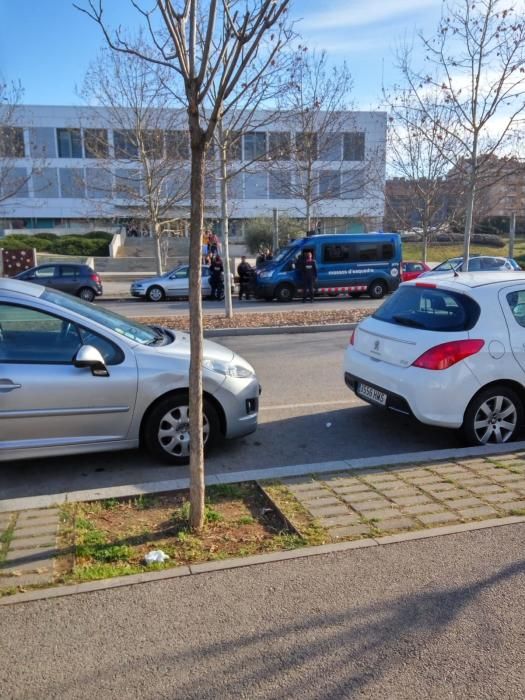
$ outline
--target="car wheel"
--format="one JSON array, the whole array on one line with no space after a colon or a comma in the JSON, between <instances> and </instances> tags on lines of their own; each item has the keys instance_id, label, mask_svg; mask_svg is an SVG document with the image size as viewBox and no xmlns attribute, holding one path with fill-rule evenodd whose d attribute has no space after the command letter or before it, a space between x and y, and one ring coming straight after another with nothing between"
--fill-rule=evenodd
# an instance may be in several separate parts
<instances>
[{"instance_id":1,"label":"car wheel","mask_svg":"<svg viewBox=\"0 0 525 700\"><path fill-rule=\"evenodd\" d=\"M350 295L351 298L356 299L360 298L362 294L359 292L351 292Z\"/></svg>"},{"instance_id":2,"label":"car wheel","mask_svg":"<svg viewBox=\"0 0 525 700\"><path fill-rule=\"evenodd\" d=\"M368 293L372 299L379 299L383 298L386 293L386 287L385 283L381 280L376 280L371 283L368 289Z\"/></svg>"},{"instance_id":3,"label":"car wheel","mask_svg":"<svg viewBox=\"0 0 525 700\"><path fill-rule=\"evenodd\" d=\"M287 303L293 301L294 292L294 288L289 284L282 284L277 287L275 292L275 296L278 301L283 303Z\"/></svg>"},{"instance_id":4,"label":"car wheel","mask_svg":"<svg viewBox=\"0 0 525 700\"><path fill-rule=\"evenodd\" d=\"M523 404L520 398L512 389L500 385L496 385L482 391L473 398L466 411L462 428L465 439L472 445L483 445L489 443L505 443L513 440L522 428L524 415Z\"/></svg>"},{"instance_id":5,"label":"car wheel","mask_svg":"<svg viewBox=\"0 0 525 700\"><path fill-rule=\"evenodd\" d=\"M146 296L147 300L153 302L159 302L165 300L165 294L163 289L159 286L153 286L147 289Z\"/></svg>"},{"instance_id":6,"label":"car wheel","mask_svg":"<svg viewBox=\"0 0 525 700\"><path fill-rule=\"evenodd\" d=\"M189 396L179 396L165 398L152 410L145 423L143 433L145 446L151 455L166 462L178 465L183 465L189 463L190 451L189 414ZM204 400L203 405L203 430L204 448L206 452L216 443L220 434L220 424L216 409L208 401Z\"/></svg>"},{"instance_id":7,"label":"car wheel","mask_svg":"<svg viewBox=\"0 0 525 700\"><path fill-rule=\"evenodd\" d=\"M84 287L79 290L78 293L79 298L80 298L84 301L88 302L92 302L95 297L95 293L92 289L88 287Z\"/></svg>"}]
</instances>

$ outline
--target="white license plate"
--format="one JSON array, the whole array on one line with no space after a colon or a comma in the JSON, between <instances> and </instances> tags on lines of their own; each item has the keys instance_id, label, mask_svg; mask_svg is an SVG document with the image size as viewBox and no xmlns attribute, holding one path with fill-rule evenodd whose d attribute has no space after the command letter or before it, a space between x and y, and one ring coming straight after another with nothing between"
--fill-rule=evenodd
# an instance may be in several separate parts
<instances>
[{"instance_id":1,"label":"white license plate","mask_svg":"<svg viewBox=\"0 0 525 700\"><path fill-rule=\"evenodd\" d=\"M380 405L385 406L387 399L387 394L376 389L368 385L362 383L358 383L357 392L360 396Z\"/></svg>"}]
</instances>

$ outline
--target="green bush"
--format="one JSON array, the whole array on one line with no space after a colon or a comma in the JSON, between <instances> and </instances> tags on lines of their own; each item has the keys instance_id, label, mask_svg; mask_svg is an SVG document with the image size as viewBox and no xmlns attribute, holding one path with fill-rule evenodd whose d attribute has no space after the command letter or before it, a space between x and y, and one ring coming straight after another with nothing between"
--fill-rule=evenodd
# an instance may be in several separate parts
<instances>
[{"instance_id":1,"label":"green bush","mask_svg":"<svg viewBox=\"0 0 525 700\"><path fill-rule=\"evenodd\" d=\"M88 238L82 235L58 236L55 234L53 238L49 238L47 234L38 234L33 236L27 235L10 235L3 239L0 246L7 249L16 250L31 248L35 248L38 252L44 252L49 254L83 256L87 257L92 256L107 256L109 252L108 240L105 238L94 237Z\"/></svg>"},{"instance_id":2,"label":"green bush","mask_svg":"<svg viewBox=\"0 0 525 700\"><path fill-rule=\"evenodd\" d=\"M273 249L273 222L271 218L267 218L259 217L245 223L245 241L250 253L255 254L266 248ZM294 220L283 217L279 219L279 246L287 245L288 240L303 237L305 234Z\"/></svg>"},{"instance_id":3,"label":"green bush","mask_svg":"<svg viewBox=\"0 0 525 700\"><path fill-rule=\"evenodd\" d=\"M112 239L113 235L104 231L93 231L82 235L82 238L86 239L98 239L103 240L109 243Z\"/></svg>"}]
</instances>

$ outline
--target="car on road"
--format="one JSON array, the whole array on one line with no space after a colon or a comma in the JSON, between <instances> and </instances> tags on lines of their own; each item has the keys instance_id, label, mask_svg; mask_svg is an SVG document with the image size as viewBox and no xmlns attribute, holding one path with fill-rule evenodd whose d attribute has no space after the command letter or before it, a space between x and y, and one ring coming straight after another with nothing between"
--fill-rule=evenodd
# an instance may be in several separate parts
<instances>
[{"instance_id":1,"label":"car on road","mask_svg":"<svg viewBox=\"0 0 525 700\"><path fill-rule=\"evenodd\" d=\"M479 272L413 280L406 283L371 316L360 323L354 331L345 354L344 365L345 382L359 397L374 405L412 416L424 424L461 429L468 444L502 443L514 439L523 428L525 400L525 273Z\"/></svg>"},{"instance_id":2,"label":"car on road","mask_svg":"<svg viewBox=\"0 0 525 700\"><path fill-rule=\"evenodd\" d=\"M419 277L422 273L430 271L432 268L426 263L422 261L403 261L401 267L401 280L404 282Z\"/></svg>"},{"instance_id":3,"label":"car on road","mask_svg":"<svg viewBox=\"0 0 525 700\"><path fill-rule=\"evenodd\" d=\"M138 280L132 282L130 289L131 296L135 297L144 298L148 301L156 302L163 301L168 298L185 298L189 296L189 265L180 265L162 275ZM202 265L202 296L207 297L211 295L210 276L209 266ZM230 272L230 283L233 294L234 288L234 277Z\"/></svg>"},{"instance_id":4,"label":"car on road","mask_svg":"<svg viewBox=\"0 0 525 700\"><path fill-rule=\"evenodd\" d=\"M63 263L59 264L42 264L24 271L16 275L15 279L31 282L48 287L77 296L86 301L91 302L96 297L102 295L103 289L100 276L89 266L85 264Z\"/></svg>"},{"instance_id":5,"label":"car on road","mask_svg":"<svg viewBox=\"0 0 525 700\"><path fill-rule=\"evenodd\" d=\"M478 255L469 257L468 272L477 272L481 271L485 272L504 271L514 272L521 270L519 264L512 258L496 256ZM424 272L421 276L426 277L432 275L449 273L454 271L461 272L463 261L463 256L446 260L438 265L430 271Z\"/></svg>"},{"instance_id":6,"label":"car on road","mask_svg":"<svg viewBox=\"0 0 525 700\"><path fill-rule=\"evenodd\" d=\"M133 448L143 445L157 458L175 464L185 464L189 456L189 428L188 405L190 342L188 334L159 327L142 325L100 307L51 289L17 280L4 278L0 282L0 461ZM209 448L223 437L232 438L249 434L257 428L259 383L251 365L229 349L205 340L203 367L203 430L205 449Z\"/></svg>"}]
</instances>

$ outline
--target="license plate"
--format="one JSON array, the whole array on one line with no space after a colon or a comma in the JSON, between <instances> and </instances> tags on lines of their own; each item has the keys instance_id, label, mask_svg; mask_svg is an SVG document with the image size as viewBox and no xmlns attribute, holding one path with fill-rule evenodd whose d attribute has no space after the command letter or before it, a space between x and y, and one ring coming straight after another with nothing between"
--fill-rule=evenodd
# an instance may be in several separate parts
<instances>
[{"instance_id":1,"label":"license plate","mask_svg":"<svg viewBox=\"0 0 525 700\"><path fill-rule=\"evenodd\" d=\"M387 394L376 389L368 385L359 382L357 389L358 395L382 406L386 405L387 398Z\"/></svg>"}]
</instances>

